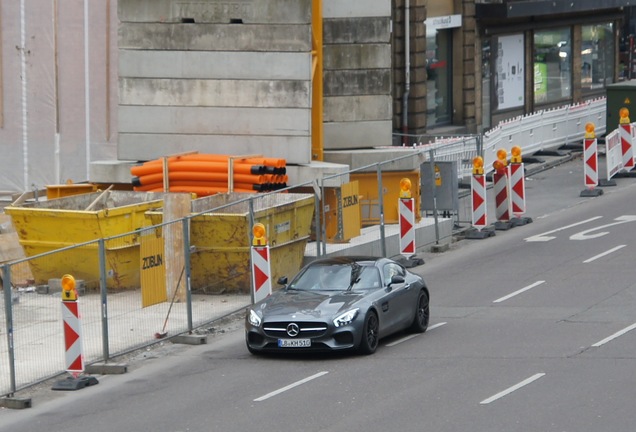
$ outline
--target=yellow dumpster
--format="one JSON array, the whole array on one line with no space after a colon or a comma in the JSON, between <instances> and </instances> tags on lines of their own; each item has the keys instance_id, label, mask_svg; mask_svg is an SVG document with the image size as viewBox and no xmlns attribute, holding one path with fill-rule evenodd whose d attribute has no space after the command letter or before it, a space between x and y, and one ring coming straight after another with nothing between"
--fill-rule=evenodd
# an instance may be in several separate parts
<instances>
[{"instance_id":1,"label":"yellow dumpster","mask_svg":"<svg viewBox=\"0 0 636 432\"><path fill-rule=\"evenodd\" d=\"M252 228L249 218L249 210L248 194L230 193L215 195L193 200L190 230L191 258L191 289L207 293L249 293L251 285L250 253ZM253 203L254 223L262 223L266 228L268 244L270 248L270 260L273 290L277 288L276 282L280 276L292 276L300 270L304 257L306 244L310 236L315 201L314 194L290 193L279 193L264 195L254 195ZM162 213L157 211L148 211L147 215L155 226L162 222ZM229 205L223 209L206 212L225 205Z\"/></svg>"},{"instance_id":2,"label":"yellow dumpster","mask_svg":"<svg viewBox=\"0 0 636 432\"><path fill-rule=\"evenodd\" d=\"M134 231L150 225L144 213L150 210L162 207L165 194L124 191L108 191L76 195L57 199L7 206L4 210L11 218L26 257L30 257L98 239L131 233L105 242L107 281L107 287L114 289L139 288L140 263L138 235ZM96 241L89 245L56 252L28 262L37 285L47 284L49 279L58 278L67 273L86 282L87 288L92 289L99 287L100 274L98 245Z\"/></svg>"}]
</instances>

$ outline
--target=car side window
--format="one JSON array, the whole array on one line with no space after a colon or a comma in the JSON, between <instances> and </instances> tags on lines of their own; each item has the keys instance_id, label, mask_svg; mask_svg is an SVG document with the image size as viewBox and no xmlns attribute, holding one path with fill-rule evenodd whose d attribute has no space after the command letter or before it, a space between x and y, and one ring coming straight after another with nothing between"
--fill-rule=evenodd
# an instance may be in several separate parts
<instances>
[{"instance_id":1,"label":"car side window","mask_svg":"<svg viewBox=\"0 0 636 432\"><path fill-rule=\"evenodd\" d=\"M398 275L405 276L405 273L404 268L397 264L393 263L389 263L384 266L383 270L385 283L387 285L390 283L391 279L394 275Z\"/></svg>"}]
</instances>

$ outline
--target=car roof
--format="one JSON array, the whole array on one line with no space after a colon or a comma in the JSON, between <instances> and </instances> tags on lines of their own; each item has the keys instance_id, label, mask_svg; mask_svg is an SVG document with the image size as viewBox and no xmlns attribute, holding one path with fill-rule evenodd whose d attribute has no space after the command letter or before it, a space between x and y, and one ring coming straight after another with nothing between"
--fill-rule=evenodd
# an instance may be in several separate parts
<instances>
[{"instance_id":1,"label":"car roof","mask_svg":"<svg viewBox=\"0 0 636 432\"><path fill-rule=\"evenodd\" d=\"M318 259L310 263L310 265L316 264L319 265L339 265L350 264L355 262L361 264L367 263L369 265L375 265L379 261L386 259L382 257L370 256L357 255L355 256L345 256L324 258Z\"/></svg>"}]
</instances>

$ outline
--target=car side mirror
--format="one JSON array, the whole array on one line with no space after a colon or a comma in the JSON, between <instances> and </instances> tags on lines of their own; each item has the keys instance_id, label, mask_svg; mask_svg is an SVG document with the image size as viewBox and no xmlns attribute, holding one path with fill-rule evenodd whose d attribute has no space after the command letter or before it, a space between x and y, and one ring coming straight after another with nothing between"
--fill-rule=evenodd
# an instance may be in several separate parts
<instances>
[{"instance_id":1,"label":"car side mirror","mask_svg":"<svg viewBox=\"0 0 636 432\"><path fill-rule=\"evenodd\" d=\"M394 284L401 284L405 282L405 278L403 276L399 275L393 275L388 286L389 287Z\"/></svg>"},{"instance_id":2,"label":"car side mirror","mask_svg":"<svg viewBox=\"0 0 636 432\"><path fill-rule=\"evenodd\" d=\"M285 276L283 276L279 278L277 282L279 285L283 285L283 286L287 285L288 281L288 278Z\"/></svg>"}]
</instances>

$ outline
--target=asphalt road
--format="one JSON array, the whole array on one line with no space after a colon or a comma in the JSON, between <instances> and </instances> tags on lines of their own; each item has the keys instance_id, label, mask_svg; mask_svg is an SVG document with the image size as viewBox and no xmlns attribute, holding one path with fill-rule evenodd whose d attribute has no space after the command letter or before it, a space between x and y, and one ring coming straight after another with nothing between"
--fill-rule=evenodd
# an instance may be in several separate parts
<instances>
[{"instance_id":1,"label":"asphalt road","mask_svg":"<svg viewBox=\"0 0 636 432\"><path fill-rule=\"evenodd\" d=\"M73 392L55 392L43 387L33 393L33 409L0 411L0 431L143 431L164 432L201 431L401 431L457 432L532 431L621 432L633 430L633 406L636 399L636 263L636 178L622 178L598 198L580 198L583 187L582 161L578 159L536 175L527 182L528 215L533 222L482 240L464 240L453 244L449 252L425 255L425 265L412 269L426 277L431 293L431 324L425 335L400 334L384 341L373 356L342 355L311 357L255 357L246 352L240 320L229 321L224 331L209 339L208 345L182 347L166 344L130 360L129 374L99 377L100 384Z\"/></svg>"}]
</instances>

